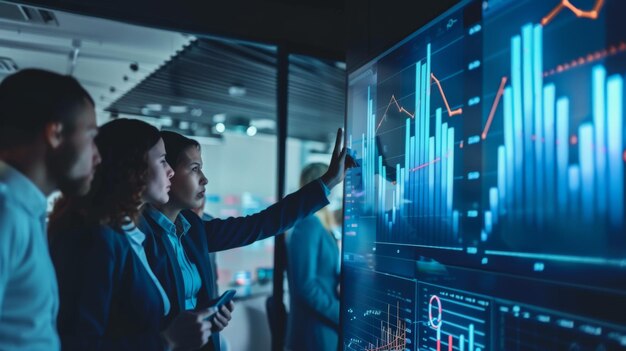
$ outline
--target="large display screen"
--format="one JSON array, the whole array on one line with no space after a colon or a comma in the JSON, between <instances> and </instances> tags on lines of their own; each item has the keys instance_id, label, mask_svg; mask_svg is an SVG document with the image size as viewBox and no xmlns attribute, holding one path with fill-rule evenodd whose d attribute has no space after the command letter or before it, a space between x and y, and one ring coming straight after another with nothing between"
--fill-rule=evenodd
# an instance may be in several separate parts
<instances>
[{"instance_id":1,"label":"large display screen","mask_svg":"<svg viewBox=\"0 0 626 351\"><path fill-rule=\"evenodd\" d=\"M626 115L624 110L626 69L626 0L476 0L464 1L349 75L347 132L348 141L362 167L350 171L346 180L342 272L341 340L344 350L464 350L626 350L626 222L625 215Z\"/></svg>"}]
</instances>

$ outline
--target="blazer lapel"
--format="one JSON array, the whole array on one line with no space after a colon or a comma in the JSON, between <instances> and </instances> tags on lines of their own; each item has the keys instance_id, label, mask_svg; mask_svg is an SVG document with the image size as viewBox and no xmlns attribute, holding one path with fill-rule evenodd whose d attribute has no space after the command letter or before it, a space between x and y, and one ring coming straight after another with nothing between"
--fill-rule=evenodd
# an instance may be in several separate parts
<instances>
[{"instance_id":1,"label":"blazer lapel","mask_svg":"<svg viewBox=\"0 0 626 351\"><path fill-rule=\"evenodd\" d=\"M170 299L174 296L176 300L172 301L172 311L176 314L185 309L184 290L184 283L176 255L168 238L159 225L148 215L142 216L147 222L148 226L148 230L153 238L154 246L153 250L146 250L146 252L151 251L148 259L152 267L156 269L155 273L160 281L164 286ZM152 262L159 262L167 264L161 264L153 266ZM161 262L164 260L163 255L166 262Z\"/></svg>"}]
</instances>

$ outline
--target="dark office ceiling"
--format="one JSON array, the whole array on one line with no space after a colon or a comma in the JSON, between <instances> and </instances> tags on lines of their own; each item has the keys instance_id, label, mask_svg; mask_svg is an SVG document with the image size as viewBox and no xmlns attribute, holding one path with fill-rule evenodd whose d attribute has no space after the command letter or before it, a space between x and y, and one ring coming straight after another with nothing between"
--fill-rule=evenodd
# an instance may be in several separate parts
<instances>
[{"instance_id":1,"label":"dark office ceiling","mask_svg":"<svg viewBox=\"0 0 626 351\"><path fill-rule=\"evenodd\" d=\"M195 34L209 34L226 38L246 40L270 44L281 44L292 52L335 60L345 60L345 31L344 0L239 0L217 1L185 0L178 1L164 0L27 0L17 1L7 0L14 2L28 4L40 7L105 18L136 24Z\"/></svg>"},{"instance_id":2,"label":"dark office ceiling","mask_svg":"<svg viewBox=\"0 0 626 351\"><path fill-rule=\"evenodd\" d=\"M167 116L174 119L174 126L181 121L195 122L201 127L214 126L217 118L225 118L227 129L245 123L249 120L257 121L260 133L274 134L276 130L272 125L276 120L276 51L271 47L198 38L106 109L112 112L158 117ZM291 55L289 77L289 111L288 136L309 140L328 141L328 131L343 124L345 100L345 70L337 64L308 57ZM237 91L245 90L244 96L238 96Z\"/></svg>"}]
</instances>

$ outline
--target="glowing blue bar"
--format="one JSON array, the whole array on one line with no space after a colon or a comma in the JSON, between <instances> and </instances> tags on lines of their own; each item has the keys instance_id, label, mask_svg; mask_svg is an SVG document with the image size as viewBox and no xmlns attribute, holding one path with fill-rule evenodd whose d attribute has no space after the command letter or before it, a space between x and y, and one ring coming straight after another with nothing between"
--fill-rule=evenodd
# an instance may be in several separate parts
<instances>
[{"instance_id":1,"label":"glowing blue bar","mask_svg":"<svg viewBox=\"0 0 626 351\"><path fill-rule=\"evenodd\" d=\"M559 213L564 215L567 211L568 191L568 176L567 172L569 157L568 143L569 135L569 99L565 97L557 99L556 110L556 122L557 128L556 133L557 163L556 167L557 171L557 204Z\"/></svg>"},{"instance_id":2,"label":"glowing blue bar","mask_svg":"<svg viewBox=\"0 0 626 351\"><path fill-rule=\"evenodd\" d=\"M429 137L429 159L430 165L427 167L428 171L428 215L432 217L434 215L434 211L435 179L434 165L432 163L435 158L435 148L434 146L435 142L434 137Z\"/></svg>"},{"instance_id":3,"label":"glowing blue bar","mask_svg":"<svg viewBox=\"0 0 626 351\"><path fill-rule=\"evenodd\" d=\"M383 166L382 160L382 156L378 156L378 166L380 177L378 178L379 180L378 193L378 213L381 215L385 213L384 200L384 190L385 174L385 170Z\"/></svg>"},{"instance_id":4,"label":"glowing blue bar","mask_svg":"<svg viewBox=\"0 0 626 351\"><path fill-rule=\"evenodd\" d=\"M455 147L454 134L454 128L449 128L447 134L448 134L447 139L449 152L449 156L447 159L447 208L448 216L452 215L453 206L454 184L454 156L455 152L454 145Z\"/></svg>"},{"instance_id":5,"label":"glowing blue bar","mask_svg":"<svg viewBox=\"0 0 626 351\"><path fill-rule=\"evenodd\" d=\"M501 191L506 197L506 202L503 201L502 205L509 211L513 211L514 187L514 183L518 181L515 177L515 167L514 144L515 139L513 117L513 109L512 88L508 87L504 89L503 97L503 114L504 136L506 160L506 191Z\"/></svg>"},{"instance_id":6,"label":"glowing blue bar","mask_svg":"<svg viewBox=\"0 0 626 351\"><path fill-rule=\"evenodd\" d=\"M498 188L492 187L489 191L489 198L490 210L493 216L493 223L496 224L498 223L498 213L500 212L499 207L499 192Z\"/></svg>"},{"instance_id":7,"label":"glowing blue bar","mask_svg":"<svg viewBox=\"0 0 626 351\"><path fill-rule=\"evenodd\" d=\"M581 189L581 201L582 219L589 223L593 221L595 204L594 197L595 184L594 179L594 157L593 144L594 128L591 123L584 123L579 126L579 157L580 167Z\"/></svg>"},{"instance_id":8,"label":"glowing blue bar","mask_svg":"<svg viewBox=\"0 0 626 351\"><path fill-rule=\"evenodd\" d=\"M392 221L391 219L390 223L395 223L396 221L396 209L397 211L396 202L394 201L392 203ZM395 200L395 199L397 196L397 189L394 189L392 192L393 199Z\"/></svg>"},{"instance_id":9,"label":"glowing blue bar","mask_svg":"<svg viewBox=\"0 0 626 351\"><path fill-rule=\"evenodd\" d=\"M514 136L513 140L514 144L514 187L515 187L513 199L515 207L519 210L514 212L519 216L525 211L520 211L523 201L523 185L524 175L523 171L524 161L523 125L522 102L522 81L521 77L522 73L521 63L522 59L521 54L521 40L520 36L514 36L511 40L511 81L513 97L512 114Z\"/></svg>"},{"instance_id":10,"label":"glowing blue bar","mask_svg":"<svg viewBox=\"0 0 626 351\"><path fill-rule=\"evenodd\" d=\"M469 324L469 332L468 330L469 336L469 340L468 351L474 351L474 324Z\"/></svg>"},{"instance_id":11,"label":"glowing blue bar","mask_svg":"<svg viewBox=\"0 0 626 351\"><path fill-rule=\"evenodd\" d=\"M606 149L606 137L607 133L606 128L606 106L605 101L606 71L603 66L599 65L592 68L592 92L593 114L593 122L595 130L595 140L592 141L595 148L595 169L597 173L597 181L595 185L596 199L596 203L599 215L603 216L607 210L607 192L608 188L606 182L606 162L607 158Z\"/></svg>"},{"instance_id":12,"label":"glowing blue bar","mask_svg":"<svg viewBox=\"0 0 626 351\"><path fill-rule=\"evenodd\" d=\"M416 144L415 149L415 167L421 164L421 157L423 150L422 142L423 124L423 119L420 113L421 109L421 90L422 86L421 71L421 67L420 62L416 62L415 67L416 76L415 79L415 117L414 119ZM414 205L415 217L419 216L421 212L421 201L419 201L419 196L421 196L421 182L420 173L418 172L414 174L414 180L415 192L412 198Z\"/></svg>"},{"instance_id":13,"label":"glowing blue bar","mask_svg":"<svg viewBox=\"0 0 626 351\"><path fill-rule=\"evenodd\" d=\"M416 173L409 171L409 181L410 187L409 194L410 192L409 198L411 205L411 216L413 217L417 216L415 211L417 203L415 203L416 193L415 181L416 177ZM416 152L415 147L416 143L415 140L415 136L411 136L410 139L411 161L410 160L411 165L410 167L412 170L415 166L415 162Z\"/></svg>"},{"instance_id":14,"label":"glowing blue bar","mask_svg":"<svg viewBox=\"0 0 626 351\"><path fill-rule=\"evenodd\" d=\"M431 79L431 45L429 42L427 45L426 68L426 73L424 77L426 84L426 91L425 112L425 116L429 118L430 116L431 84L432 86Z\"/></svg>"},{"instance_id":15,"label":"glowing blue bar","mask_svg":"<svg viewBox=\"0 0 626 351\"><path fill-rule=\"evenodd\" d=\"M494 222L497 222L498 217L505 214L506 210L505 208L506 194L506 182L507 184L506 175L506 150L505 146L498 146L497 171L497 188L499 198L498 199L499 201L498 212L494 212Z\"/></svg>"},{"instance_id":16,"label":"glowing blue bar","mask_svg":"<svg viewBox=\"0 0 626 351\"><path fill-rule=\"evenodd\" d=\"M430 117L426 113L426 92L429 86L430 78L426 76L426 64L422 64L422 87L421 96L422 94L421 114L423 123L422 144L423 147L422 152L422 164L429 162L428 160L429 140L428 142L430 131ZM423 210L422 215L426 215L428 212L427 206L428 194L428 183L427 173L425 170L424 172L420 172L422 188L422 192L420 200Z\"/></svg>"},{"instance_id":17,"label":"glowing blue bar","mask_svg":"<svg viewBox=\"0 0 626 351\"><path fill-rule=\"evenodd\" d=\"M422 77L424 81L425 85L425 90L424 117L427 122L426 128L427 138L427 147L432 148L429 142L428 144L428 139L430 132L430 111L431 89L432 84L431 79L431 44L428 42L427 47L426 62L425 71ZM432 209L433 200L429 201L429 205ZM429 196L433 196L432 191L429 191ZM428 155L431 153L427 153L424 155ZM433 214L431 211L431 215Z\"/></svg>"},{"instance_id":18,"label":"glowing blue bar","mask_svg":"<svg viewBox=\"0 0 626 351\"><path fill-rule=\"evenodd\" d=\"M366 148L367 152L366 161L367 167L364 171L364 178L367 179L366 188L366 202L369 206L373 206L375 199L375 148L374 144L375 130L375 114L373 111L373 100L371 96L371 87L368 85L368 119Z\"/></svg>"},{"instance_id":19,"label":"glowing blue bar","mask_svg":"<svg viewBox=\"0 0 626 351\"><path fill-rule=\"evenodd\" d=\"M439 218L439 213L441 194L441 185L443 178L441 175L441 162L437 162L432 165L434 169L435 176L434 201L433 205L434 207L433 215ZM435 159L442 157L442 135L441 137L442 112L441 108L437 108L436 111L435 134Z\"/></svg>"},{"instance_id":20,"label":"glowing blue bar","mask_svg":"<svg viewBox=\"0 0 626 351\"><path fill-rule=\"evenodd\" d=\"M608 164L609 200L611 205L609 212L609 221L612 226L619 228L623 225L624 207L624 183L623 134L623 120L624 116L623 107L623 80L621 76L617 75L611 75L607 81L607 115L608 119L607 128L608 133L607 138Z\"/></svg>"},{"instance_id":21,"label":"glowing blue bar","mask_svg":"<svg viewBox=\"0 0 626 351\"><path fill-rule=\"evenodd\" d=\"M544 113L544 128L545 150L545 206L544 208L547 216L551 217L554 212L556 182L555 175L555 94L555 84L550 84L545 86L543 91Z\"/></svg>"},{"instance_id":22,"label":"glowing blue bar","mask_svg":"<svg viewBox=\"0 0 626 351\"><path fill-rule=\"evenodd\" d=\"M492 211L485 211L484 214L484 223L485 233L488 235L492 233L493 227L493 220ZM487 238L483 238L483 241L487 240L485 239Z\"/></svg>"},{"instance_id":23,"label":"glowing blue bar","mask_svg":"<svg viewBox=\"0 0 626 351\"><path fill-rule=\"evenodd\" d=\"M432 161L429 159L430 151L430 145L429 141L430 135L430 115L426 113L425 107L429 102L429 93L428 95L428 100L426 92L430 90L430 76L426 74L426 65L423 65L422 76L422 80L424 85L424 89L422 94L424 98L423 118L424 123L423 144L424 149L423 152L423 164ZM429 190L428 189L428 173L425 169L424 172L420 172L422 177L422 205L424 209L423 215L429 214L428 209Z\"/></svg>"},{"instance_id":24,"label":"glowing blue bar","mask_svg":"<svg viewBox=\"0 0 626 351\"><path fill-rule=\"evenodd\" d=\"M543 222L544 195L544 178L545 174L543 156L543 140L544 136L543 129L544 125L543 120L543 49L543 38L542 25L536 24L533 29L533 84L534 106L534 128L535 140L533 144L535 145L534 170L536 193L533 194L535 203L535 217L536 221L540 226Z\"/></svg>"},{"instance_id":25,"label":"glowing blue bar","mask_svg":"<svg viewBox=\"0 0 626 351\"><path fill-rule=\"evenodd\" d=\"M524 167L524 186L523 190L524 196L524 205L526 217L526 221L531 221L536 211L534 199L536 196L536 190L534 184L534 158L532 136L534 130L533 125L534 102L533 97L533 33L531 24L527 24L522 27L522 35L523 55L522 59L523 69L523 80L522 84L523 88L523 125Z\"/></svg>"},{"instance_id":26,"label":"glowing blue bar","mask_svg":"<svg viewBox=\"0 0 626 351\"><path fill-rule=\"evenodd\" d=\"M441 158L441 170L440 174L441 190L439 204L439 212L442 217L448 217L447 204L448 178L447 168L448 164L449 156L448 133L448 123L444 123L442 126L441 135L442 138L441 143L442 147Z\"/></svg>"},{"instance_id":27,"label":"glowing blue bar","mask_svg":"<svg viewBox=\"0 0 626 351\"><path fill-rule=\"evenodd\" d=\"M580 169L578 165L571 165L568 169L568 185L569 195L570 215L573 219L579 216L580 192Z\"/></svg>"},{"instance_id":28,"label":"glowing blue bar","mask_svg":"<svg viewBox=\"0 0 626 351\"><path fill-rule=\"evenodd\" d=\"M394 200L395 207L399 210L401 210L401 205L400 201L401 195L401 187L402 181L401 168L399 163L397 163L396 166L396 184L395 188L396 188L394 195L395 195ZM395 223L395 216L393 222Z\"/></svg>"},{"instance_id":29,"label":"glowing blue bar","mask_svg":"<svg viewBox=\"0 0 626 351\"><path fill-rule=\"evenodd\" d=\"M458 237L459 231L459 212L456 210L455 209L452 213L453 231L455 237Z\"/></svg>"},{"instance_id":30,"label":"glowing blue bar","mask_svg":"<svg viewBox=\"0 0 626 351\"><path fill-rule=\"evenodd\" d=\"M419 112L421 109L421 88L422 84L420 62L416 62L415 67L415 116L414 120L415 138L414 157L415 159L413 168L421 164L422 142L422 134L423 118ZM414 216L418 217L420 213L420 208L421 202L418 200L421 195L420 173L413 172L413 186L414 188L412 197Z\"/></svg>"},{"instance_id":31,"label":"glowing blue bar","mask_svg":"<svg viewBox=\"0 0 626 351\"><path fill-rule=\"evenodd\" d=\"M367 209L368 204L372 204L368 201L370 195L368 192L369 179L367 179L367 168L370 166L367 161L366 154L365 140L365 135L363 132L361 140L362 140L361 147L362 170L362 179L363 189L365 192L365 201L363 205Z\"/></svg>"},{"instance_id":32,"label":"glowing blue bar","mask_svg":"<svg viewBox=\"0 0 626 351\"><path fill-rule=\"evenodd\" d=\"M459 340L459 351L464 351L465 344L465 340L464 335L460 335Z\"/></svg>"},{"instance_id":33,"label":"glowing blue bar","mask_svg":"<svg viewBox=\"0 0 626 351\"><path fill-rule=\"evenodd\" d=\"M405 159L403 172L402 193L402 199L406 199L407 197L406 189L408 184L407 183L409 178L409 173L411 169L411 156L410 137L411 121L407 117L405 127ZM406 215L406 208L403 203L402 207L402 211L403 215ZM409 187L408 187L410 192L410 185Z\"/></svg>"}]
</instances>

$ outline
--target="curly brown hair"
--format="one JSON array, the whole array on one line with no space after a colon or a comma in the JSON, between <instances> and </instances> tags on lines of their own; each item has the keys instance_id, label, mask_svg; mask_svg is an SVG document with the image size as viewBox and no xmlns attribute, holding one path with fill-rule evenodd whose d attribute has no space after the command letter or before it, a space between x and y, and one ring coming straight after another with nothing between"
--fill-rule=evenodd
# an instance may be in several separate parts
<instances>
[{"instance_id":1,"label":"curly brown hair","mask_svg":"<svg viewBox=\"0 0 626 351\"><path fill-rule=\"evenodd\" d=\"M107 225L119 230L126 224L136 221L139 216L142 203L141 197L146 187L148 175L148 152L161 138L158 129L144 122L128 119L117 119L102 126L95 141L100 153L102 161L96 170L89 192L83 196L64 196L57 201L50 216L49 231L51 235L74 228L95 225Z\"/></svg>"}]
</instances>

